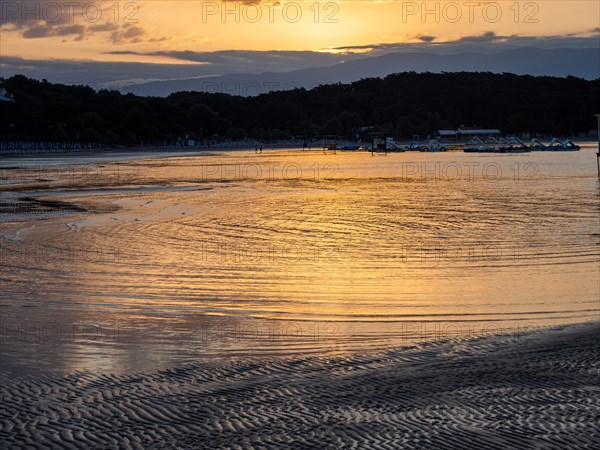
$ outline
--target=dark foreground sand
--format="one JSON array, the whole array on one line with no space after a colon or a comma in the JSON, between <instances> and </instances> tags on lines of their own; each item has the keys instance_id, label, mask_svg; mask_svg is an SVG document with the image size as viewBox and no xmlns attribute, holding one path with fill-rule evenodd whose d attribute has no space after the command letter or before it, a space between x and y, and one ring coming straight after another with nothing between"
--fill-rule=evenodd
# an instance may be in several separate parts
<instances>
[{"instance_id":1,"label":"dark foreground sand","mask_svg":"<svg viewBox=\"0 0 600 450\"><path fill-rule=\"evenodd\" d=\"M118 376L79 373L54 379L2 379L0 414L0 447L115 448L355 448L465 449L596 448L600 439L600 402L598 346L600 327L597 323L550 329L516 337L507 335L464 340L454 339L412 348L398 349L379 355L321 359L314 358L238 364L218 369L189 365L155 373Z\"/></svg>"}]
</instances>

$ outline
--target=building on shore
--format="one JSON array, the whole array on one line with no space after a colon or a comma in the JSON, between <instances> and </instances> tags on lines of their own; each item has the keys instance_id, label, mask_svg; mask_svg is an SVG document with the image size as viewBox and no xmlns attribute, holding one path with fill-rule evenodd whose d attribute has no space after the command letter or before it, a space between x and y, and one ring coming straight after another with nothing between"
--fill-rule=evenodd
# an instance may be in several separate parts
<instances>
[{"instance_id":1,"label":"building on shore","mask_svg":"<svg viewBox=\"0 0 600 450\"><path fill-rule=\"evenodd\" d=\"M7 91L3 86L1 89L0 87L0 101L3 101L14 102L14 96Z\"/></svg>"},{"instance_id":2,"label":"building on shore","mask_svg":"<svg viewBox=\"0 0 600 450\"><path fill-rule=\"evenodd\" d=\"M501 131L498 129L484 129L480 127L476 127L466 126L462 125L457 131L457 137L461 139L476 137L484 137L497 136L501 135Z\"/></svg>"},{"instance_id":3,"label":"building on shore","mask_svg":"<svg viewBox=\"0 0 600 450\"><path fill-rule=\"evenodd\" d=\"M462 126L456 130L451 130L445 129L437 130L436 136L445 139L455 139L460 140L469 139L475 137L484 137L497 136L501 135L501 131L498 129L484 129L480 127L472 126Z\"/></svg>"},{"instance_id":4,"label":"building on shore","mask_svg":"<svg viewBox=\"0 0 600 450\"><path fill-rule=\"evenodd\" d=\"M441 138L444 139L456 139L457 137L457 131L455 130L447 130L443 129L441 130L437 130L436 136Z\"/></svg>"}]
</instances>

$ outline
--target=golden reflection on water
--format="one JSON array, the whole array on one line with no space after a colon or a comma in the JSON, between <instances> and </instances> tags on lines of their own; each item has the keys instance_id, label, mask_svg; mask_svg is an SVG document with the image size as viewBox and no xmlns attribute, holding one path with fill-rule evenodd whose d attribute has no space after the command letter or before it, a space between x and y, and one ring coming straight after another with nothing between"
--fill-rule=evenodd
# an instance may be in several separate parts
<instances>
[{"instance_id":1,"label":"golden reflection on water","mask_svg":"<svg viewBox=\"0 0 600 450\"><path fill-rule=\"evenodd\" d=\"M131 371L185 362L236 357L334 353L382 349L416 340L589 320L597 316L599 287L598 185L589 149L574 154L475 155L409 153L371 156L367 153L326 154L300 151L248 152L103 164L96 172L51 169L43 181L21 176L16 185L36 190L34 194L86 206L94 212L3 225L3 316L7 348L2 363L64 370ZM34 324L87 325L93 329L129 331L125 340L107 332L55 337L36 330ZM24 322L29 328L26 333L15 331Z\"/></svg>"}]
</instances>

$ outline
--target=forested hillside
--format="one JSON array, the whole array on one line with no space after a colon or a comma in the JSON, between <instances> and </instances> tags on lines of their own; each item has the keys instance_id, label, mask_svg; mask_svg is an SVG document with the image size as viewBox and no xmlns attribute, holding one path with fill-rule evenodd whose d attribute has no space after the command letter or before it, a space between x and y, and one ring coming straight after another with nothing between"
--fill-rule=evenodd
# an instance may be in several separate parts
<instances>
[{"instance_id":1,"label":"forested hillside","mask_svg":"<svg viewBox=\"0 0 600 450\"><path fill-rule=\"evenodd\" d=\"M527 132L565 135L592 130L597 125L593 114L600 113L600 80L588 81L573 77L562 78L467 72L438 74L409 72L390 75L384 78L365 79L349 84L324 85L310 90L301 89L273 92L255 97L243 97L217 93L179 92L166 97L143 97L106 90L96 91L86 86L71 86L40 81L18 76L0 80L0 84L14 95L15 102L0 102L2 140L74 140L99 141L107 145L121 144L125 145L154 140L172 141L187 134L191 138L208 138L216 135L226 139L254 138L264 140L308 135L335 134L352 137L363 127L370 126L398 137L409 137L415 134L425 136L440 128L455 128L463 124L502 129L506 133Z\"/></svg>"}]
</instances>

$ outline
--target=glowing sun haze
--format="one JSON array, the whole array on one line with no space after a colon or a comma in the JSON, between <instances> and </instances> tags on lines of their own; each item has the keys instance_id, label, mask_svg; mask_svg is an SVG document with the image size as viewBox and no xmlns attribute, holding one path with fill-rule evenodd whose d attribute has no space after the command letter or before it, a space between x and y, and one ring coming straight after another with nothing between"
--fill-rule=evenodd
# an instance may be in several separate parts
<instances>
[{"instance_id":1,"label":"glowing sun haze","mask_svg":"<svg viewBox=\"0 0 600 450\"><path fill-rule=\"evenodd\" d=\"M286 50L303 50L320 51L330 48L388 43L421 42L425 44L456 40L466 36L476 36L490 31L503 36L585 35L599 26L600 2L591 1L483 2L331 1L234 2L200 1L140 1L134 2L97 1L93 2L28 1L2 2L2 54L30 58L46 58L147 61L148 57L105 54L110 51L124 49L142 53L151 51Z\"/></svg>"}]
</instances>

